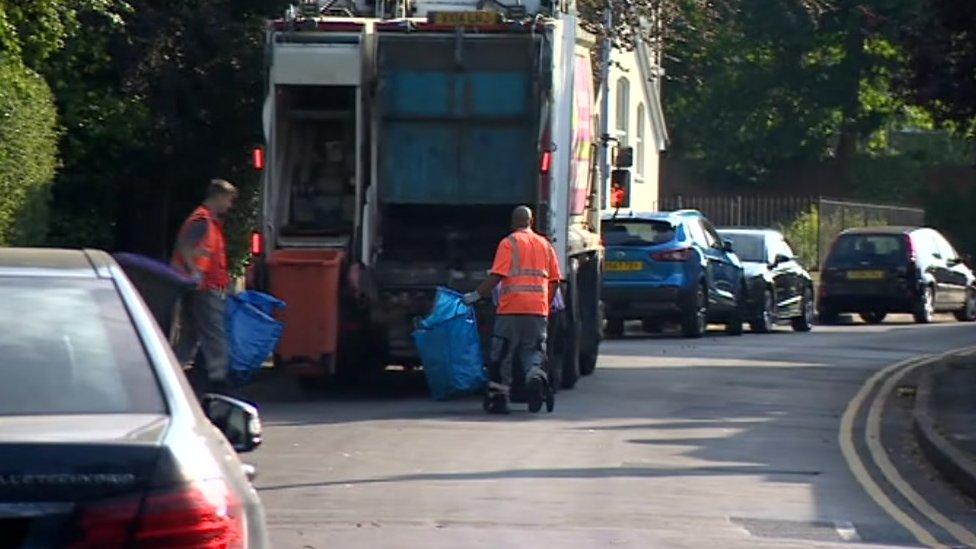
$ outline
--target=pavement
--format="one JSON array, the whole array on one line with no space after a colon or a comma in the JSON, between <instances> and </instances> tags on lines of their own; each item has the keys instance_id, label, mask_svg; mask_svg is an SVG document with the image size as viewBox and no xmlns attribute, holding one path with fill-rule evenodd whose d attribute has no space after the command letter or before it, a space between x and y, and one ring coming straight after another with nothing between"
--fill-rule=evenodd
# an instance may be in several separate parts
<instances>
[{"instance_id":1,"label":"pavement","mask_svg":"<svg viewBox=\"0 0 976 549\"><path fill-rule=\"evenodd\" d=\"M270 376L247 395L261 405L266 443L245 458L260 471L256 485L266 508L275 547L497 548L502 547L851 547L958 546L976 526L974 507L927 466L912 438L912 397L921 359L973 344L976 327L942 318L933 325L918 326L897 315L886 324L819 327L809 334L797 334L784 327L769 335L726 336L717 329L696 342L668 334L649 336L630 331L624 339L604 342L597 371L572 390L559 393L554 414L533 414L520 410L507 417L485 416L477 398L435 403L427 398L423 377L415 372L389 372L369 388L333 389L310 397L283 375Z\"/></svg>"},{"instance_id":2,"label":"pavement","mask_svg":"<svg viewBox=\"0 0 976 549\"><path fill-rule=\"evenodd\" d=\"M932 364L922 373L919 385L919 397L914 410L915 430L926 456L937 470L970 498L976 498L976 354L971 351L948 356Z\"/></svg>"}]
</instances>

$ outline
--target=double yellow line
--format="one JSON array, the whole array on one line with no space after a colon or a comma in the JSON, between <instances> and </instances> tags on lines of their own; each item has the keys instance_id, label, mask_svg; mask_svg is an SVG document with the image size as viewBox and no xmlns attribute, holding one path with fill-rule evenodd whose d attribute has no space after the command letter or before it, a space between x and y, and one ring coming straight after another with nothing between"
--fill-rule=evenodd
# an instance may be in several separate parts
<instances>
[{"instance_id":1,"label":"double yellow line","mask_svg":"<svg viewBox=\"0 0 976 549\"><path fill-rule=\"evenodd\" d=\"M871 376L849 403L842 417L839 435L841 449L850 469L864 489L877 504L897 522L905 528L923 545L941 548L947 547L917 521L892 501L877 482L872 478L856 450L854 428L856 418L864 403L883 379L884 383L875 394L869 407L865 430L866 443L871 459L886 481L909 502L916 511L945 530L959 542L971 547L976 547L976 536L966 528L943 515L919 494L901 475L891 461L881 442L881 423L883 410L889 396L900 381L911 372L918 368L941 360L947 356L958 352L954 351L944 355L906 360L887 367Z\"/></svg>"}]
</instances>

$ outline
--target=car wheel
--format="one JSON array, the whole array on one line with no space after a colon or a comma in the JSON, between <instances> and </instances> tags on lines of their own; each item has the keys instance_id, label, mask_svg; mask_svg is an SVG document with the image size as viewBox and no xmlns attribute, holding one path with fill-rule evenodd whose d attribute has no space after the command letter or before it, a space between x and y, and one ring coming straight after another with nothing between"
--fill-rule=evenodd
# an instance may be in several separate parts
<instances>
[{"instance_id":1,"label":"car wheel","mask_svg":"<svg viewBox=\"0 0 976 549\"><path fill-rule=\"evenodd\" d=\"M880 324L884 321L887 316L887 313L878 311L872 311L870 312L864 312L859 314L860 318L865 322L869 324Z\"/></svg>"},{"instance_id":2,"label":"car wheel","mask_svg":"<svg viewBox=\"0 0 976 549\"><path fill-rule=\"evenodd\" d=\"M689 338L699 338L703 336L707 329L707 295L704 286L698 286L690 302L686 307L682 315L682 336Z\"/></svg>"},{"instance_id":3,"label":"car wheel","mask_svg":"<svg viewBox=\"0 0 976 549\"><path fill-rule=\"evenodd\" d=\"M758 315L750 321L750 327L753 332L760 333L768 333L772 330L775 323L775 302L774 297L771 291L767 289L764 293L762 308Z\"/></svg>"},{"instance_id":4,"label":"car wheel","mask_svg":"<svg viewBox=\"0 0 976 549\"><path fill-rule=\"evenodd\" d=\"M976 291L971 288L966 290L966 302L964 308L954 313L955 317L962 322L971 322L976 320Z\"/></svg>"},{"instance_id":5,"label":"car wheel","mask_svg":"<svg viewBox=\"0 0 976 549\"><path fill-rule=\"evenodd\" d=\"M651 333L660 333L662 330L662 326L661 322L654 319L643 319L641 323L642 329L644 332Z\"/></svg>"},{"instance_id":6,"label":"car wheel","mask_svg":"<svg viewBox=\"0 0 976 549\"><path fill-rule=\"evenodd\" d=\"M913 315L916 323L926 324L932 322L934 314L934 290L929 286L924 287Z\"/></svg>"},{"instance_id":7,"label":"car wheel","mask_svg":"<svg viewBox=\"0 0 976 549\"><path fill-rule=\"evenodd\" d=\"M802 311L801 316L793 319L792 324L793 330L799 332L807 332L811 331L815 318L814 296L812 288L808 288L804 293L801 304Z\"/></svg>"},{"instance_id":8,"label":"car wheel","mask_svg":"<svg viewBox=\"0 0 976 549\"><path fill-rule=\"evenodd\" d=\"M619 338L623 336L625 324L623 319L613 318L606 321L605 333L608 338Z\"/></svg>"},{"instance_id":9,"label":"car wheel","mask_svg":"<svg viewBox=\"0 0 976 549\"><path fill-rule=\"evenodd\" d=\"M734 308L727 320L725 326L727 334L733 336L741 336L743 333L743 308L744 304L743 303L746 294L744 288L739 294Z\"/></svg>"}]
</instances>

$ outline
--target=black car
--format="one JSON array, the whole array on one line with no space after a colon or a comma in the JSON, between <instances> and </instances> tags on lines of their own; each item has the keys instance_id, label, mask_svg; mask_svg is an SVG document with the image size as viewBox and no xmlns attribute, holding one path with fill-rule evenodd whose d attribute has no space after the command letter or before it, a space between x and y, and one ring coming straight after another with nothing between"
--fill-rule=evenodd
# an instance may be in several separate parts
<instances>
[{"instance_id":1,"label":"black car","mask_svg":"<svg viewBox=\"0 0 976 549\"><path fill-rule=\"evenodd\" d=\"M775 230L762 228L757 229L727 228L718 230L722 238L732 243L732 247L742 263L747 281L747 319L753 332L768 333L778 324L791 324L794 330L803 332L811 330L815 315L814 287L811 275L797 260L793 251L781 233Z\"/></svg>"},{"instance_id":2,"label":"black car","mask_svg":"<svg viewBox=\"0 0 976 549\"><path fill-rule=\"evenodd\" d=\"M938 232L929 228L897 227L851 229L845 231L835 240L824 263L818 306L819 317L825 322L835 322L841 313L857 313L868 323L881 323L889 313L911 313L917 323L929 323L936 312L952 312L961 321L976 321L976 284L973 273L949 242Z\"/></svg>"}]
</instances>

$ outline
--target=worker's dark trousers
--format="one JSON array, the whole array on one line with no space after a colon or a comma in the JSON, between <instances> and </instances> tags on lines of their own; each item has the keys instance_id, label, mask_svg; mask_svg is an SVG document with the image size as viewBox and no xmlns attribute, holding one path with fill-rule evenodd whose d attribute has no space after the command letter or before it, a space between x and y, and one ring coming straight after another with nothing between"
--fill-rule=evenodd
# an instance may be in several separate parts
<instances>
[{"instance_id":1,"label":"worker's dark trousers","mask_svg":"<svg viewBox=\"0 0 976 549\"><path fill-rule=\"evenodd\" d=\"M489 351L489 393L508 395L512 384L514 363L517 359L522 367L526 382L534 378L548 379L544 369L546 355L547 321L545 317L530 315L496 315Z\"/></svg>"},{"instance_id":2,"label":"worker's dark trousers","mask_svg":"<svg viewBox=\"0 0 976 549\"><path fill-rule=\"evenodd\" d=\"M221 384L226 380L229 360L228 355L228 345L225 324L225 293L217 290L193 291L184 298L180 305L179 323L174 348L177 358L184 367L195 358L198 350L202 350L205 361L208 381L212 384Z\"/></svg>"}]
</instances>

